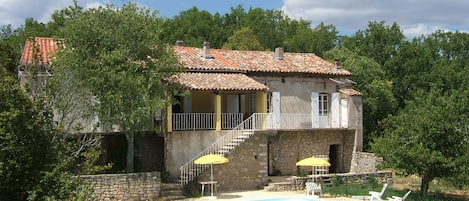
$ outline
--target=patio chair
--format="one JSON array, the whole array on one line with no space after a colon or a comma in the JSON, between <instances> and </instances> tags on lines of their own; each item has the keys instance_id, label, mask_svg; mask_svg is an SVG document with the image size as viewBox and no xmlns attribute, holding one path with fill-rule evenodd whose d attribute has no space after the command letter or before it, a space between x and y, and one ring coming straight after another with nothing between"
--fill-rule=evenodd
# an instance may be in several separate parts
<instances>
[{"instance_id":1,"label":"patio chair","mask_svg":"<svg viewBox=\"0 0 469 201\"><path fill-rule=\"evenodd\" d=\"M369 192L370 196L370 201L377 200L382 200L382 195L383 197L384 193L388 186L388 183L385 183L383 186L381 191L379 192L371 191Z\"/></svg>"},{"instance_id":2,"label":"patio chair","mask_svg":"<svg viewBox=\"0 0 469 201\"><path fill-rule=\"evenodd\" d=\"M412 191L408 191L403 197L393 196L390 198L387 199L390 201L405 201L405 200L409 195L411 192Z\"/></svg>"},{"instance_id":3,"label":"patio chair","mask_svg":"<svg viewBox=\"0 0 469 201\"><path fill-rule=\"evenodd\" d=\"M307 182L305 183L306 195L313 195L313 196L318 192L320 197L321 195L322 197L322 191L321 186L313 182Z\"/></svg>"}]
</instances>

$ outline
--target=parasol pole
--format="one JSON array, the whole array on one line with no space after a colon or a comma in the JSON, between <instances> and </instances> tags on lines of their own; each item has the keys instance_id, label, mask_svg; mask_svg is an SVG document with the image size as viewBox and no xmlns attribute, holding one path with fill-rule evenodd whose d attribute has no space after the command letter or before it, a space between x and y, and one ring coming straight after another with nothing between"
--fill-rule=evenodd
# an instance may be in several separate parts
<instances>
[{"instance_id":1,"label":"parasol pole","mask_svg":"<svg viewBox=\"0 0 469 201\"><path fill-rule=\"evenodd\" d=\"M211 167L211 195L213 198L213 163L210 163Z\"/></svg>"}]
</instances>

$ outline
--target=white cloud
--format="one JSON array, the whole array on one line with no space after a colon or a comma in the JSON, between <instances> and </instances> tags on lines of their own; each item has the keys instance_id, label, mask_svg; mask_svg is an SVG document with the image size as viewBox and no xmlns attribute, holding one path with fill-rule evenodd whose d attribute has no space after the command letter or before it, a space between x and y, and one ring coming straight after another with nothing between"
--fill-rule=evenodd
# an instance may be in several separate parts
<instances>
[{"instance_id":1,"label":"white cloud","mask_svg":"<svg viewBox=\"0 0 469 201\"><path fill-rule=\"evenodd\" d=\"M365 0L329 0L325 1L315 0L284 0L283 11L290 17L296 19L303 19L311 21L313 27L321 22L334 25L340 31L349 34L353 30L366 29L370 21L384 21L388 24L397 23L407 36L411 37L429 33L439 29L449 29L445 27L458 27L467 30L469 29L469 16L466 11L469 6L469 1L465 0L399 0L387 1Z\"/></svg>"},{"instance_id":2,"label":"white cloud","mask_svg":"<svg viewBox=\"0 0 469 201\"><path fill-rule=\"evenodd\" d=\"M446 31L450 31L449 29L442 27L444 26L434 25L429 25L420 23L418 24L402 26L401 25L401 29L408 38L420 37L420 36L424 35L428 35L433 33L438 30Z\"/></svg>"},{"instance_id":3,"label":"white cloud","mask_svg":"<svg viewBox=\"0 0 469 201\"><path fill-rule=\"evenodd\" d=\"M10 24L14 27L17 27L23 24L26 18L31 17L38 21L43 22L47 22L51 19L51 15L54 11L67 6L71 4L73 1L58 0L60 1L54 0L0 0L0 19L2 19L0 25Z\"/></svg>"},{"instance_id":4,"label":"white cloud","mask_svg":"<svg viewBox=\"0 0 469 201\"><path fill-rule=\"evenodd\" d=\"M13 28L19 27L24 24L24 20L30 17L40 22L46 23L51 20L51 16L53 12L67 7L73 4L73 0L0 0L0 26L4 25L11 24ZM105 4L95 0L79 0L77 3L85 9L97 7Z\"/></svg>"}]
</instances>

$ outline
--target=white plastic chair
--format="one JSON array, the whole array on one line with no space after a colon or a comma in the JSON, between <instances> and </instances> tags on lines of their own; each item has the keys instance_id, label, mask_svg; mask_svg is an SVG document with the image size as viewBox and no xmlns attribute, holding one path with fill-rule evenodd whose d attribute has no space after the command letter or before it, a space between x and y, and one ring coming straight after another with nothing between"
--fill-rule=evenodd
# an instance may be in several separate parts
<instances>
[{"instance_id":1,"label":"white plastic chair","mask_svg":"<svg viewBox=\"0 0 469 201\"><path fill-rule=\"evenodd\" d=\"M405 200L409 195L411 192L412 191L408 191L403 197L393 196L390 198L387 199L390 201L405 201Z\"/></svg>"},{"instance_id":2,"label":"white plastic chair","mask_svg":"<svg viewBox=\"0 0 469 201\"><path fill-rule=\"evenodd\" d=\"M322 191L321 186L313 182L307 182L305 183L306 195L315 195L318 191L320 197L321 195L322 197Z\"/></svg>"},{"instance_id":3,"label":"white plastic chair","mask_svg":"<svg viewBox=\"0 0 469 201\"><path fill-rule=\"evenodd\" d=\"M377 200L382 200L382 196L384 195L386 188L387 190L388 184L389 183L385 183L383 186L381 191L380 192L370 191L369 193L371 197L370 196L370 201Z\"/></svg>"}]
</instances>

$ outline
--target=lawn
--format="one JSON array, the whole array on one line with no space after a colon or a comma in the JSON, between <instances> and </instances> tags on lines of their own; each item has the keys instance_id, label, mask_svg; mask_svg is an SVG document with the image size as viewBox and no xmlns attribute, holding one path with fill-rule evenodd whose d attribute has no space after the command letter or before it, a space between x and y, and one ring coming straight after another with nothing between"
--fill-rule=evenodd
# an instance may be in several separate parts
<instances>
[{"instance_id":1,"label":"lawn","mask_svg":"<svg viewBox=\"0 0 469 201\"><path fill-rule=\"evenodd\" d=\"M460 201L469 200L469 194L466 193L469 189L458 189L442 182L431 182L429 196L424 198L420 196L419 187L420 189L420 179L415 176L408 176L406 177L394 175L392 184L390 184L382 198L386 200L387 197L397 196L401 197L410 190L412 190L412 192L406 200L411 201L419 201L423 200L430 201ZM332 179L332 185L328 187L324 186L324 192L336 196L346 196L350 197L354 195L369 195L369 191L381 191L382 185L378 184L374 178L369 179L366 183L360 183L348 181L342 181L337 177Z\"/></svg>"}]
</instances>

